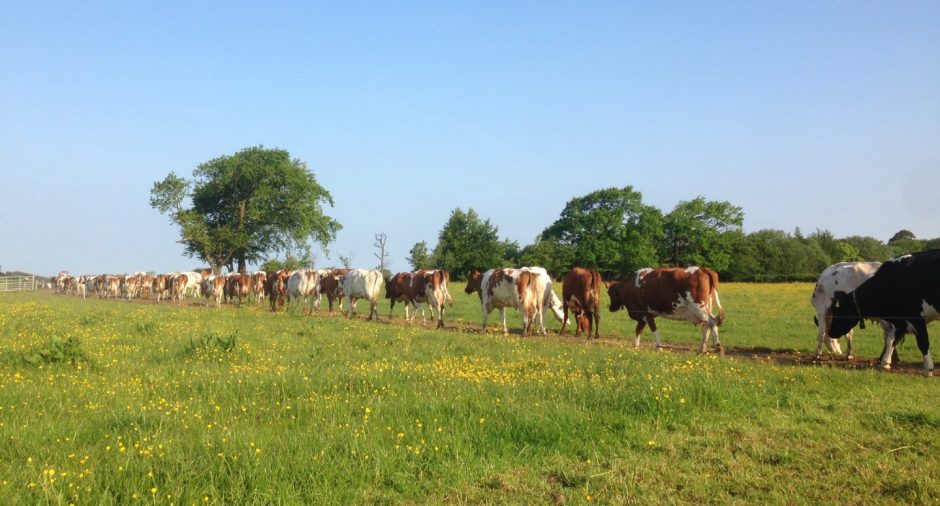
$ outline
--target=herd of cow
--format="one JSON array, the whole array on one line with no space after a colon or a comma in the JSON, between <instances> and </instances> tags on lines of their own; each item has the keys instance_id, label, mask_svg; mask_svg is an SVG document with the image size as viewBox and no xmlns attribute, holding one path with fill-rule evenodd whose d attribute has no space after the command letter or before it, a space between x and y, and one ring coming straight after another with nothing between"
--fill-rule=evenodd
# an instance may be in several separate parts
<instances>
[{"instance_id":1,"label":"herd of cow","mask_svg":"<svg viewBox=\"0 0 940 506\"><path fill-rule=\"evenodd\" d=\"M714 346L720 346L718 328L725 319L718 295L718 274L705 267L667 268L646 268L612 281L603 281L597 271L575 267L563 277L561 299L555 293L550 275L541 266L469 272L465 293L479 295L482 311L482 325L485 330L489 313L498 308L503 332L508 333L505 310L514 307L523 317L523 335L546 334L544 315L548 310L563 324L559 333L564 333L572 313L576 337L583 331L599 338L601 286L606 286L612 313L623 308L636 323L634 342L637 346L646 325L652 330L657 348L662 345L655 323L656 317L687 321L702 328L700 352L704 353L710 336ZM352 317L359 299L370 301L369 319L377 318L377 305L383 285L390 304L390 319L396 303L404 304L405 318L410 321L425 304L442 328L446 307L454 302L448 290L451 275L443 269L401 272L386 280L380 270L346 269L305 269L267 273L215 275L207 268L203 271L150 275L142 273L126 275L70 276L65 270L52 280L54 290L63 293L111 298L166 300L182 302L185 296L205 297L207 303L267 301L274 312L289 303L319 310L322 297L326 295L331 313L337 301L341 312L345 301L347 316ZM884 348L881 358L882 367L889 370L898 340L911 330L924 357L924 374L931 375L933 367L926 325L940 317L940 249L900 256L881 264L874 262L848 262L836 264L823 271L810 300L815 309L818 334L817 358L825 345L835 354L842 354L837 338L847 337L847 357L852 358L852 329L866 320L877 321L884 330Z\"/></svg>"}]
</instances>

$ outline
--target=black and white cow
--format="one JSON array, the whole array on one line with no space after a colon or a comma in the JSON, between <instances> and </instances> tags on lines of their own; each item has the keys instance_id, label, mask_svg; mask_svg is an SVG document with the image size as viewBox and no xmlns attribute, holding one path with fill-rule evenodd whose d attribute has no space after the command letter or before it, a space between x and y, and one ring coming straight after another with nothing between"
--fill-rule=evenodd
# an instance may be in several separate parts
<instances>
[{"instance_id":1,"label":"black and white cow","mask_svg":"<svg viewBox=\"0 0 940 506\"><path fill-rule=\"evenodd\" d=\"M885 338L885 348L880 362L883 368L889 369L895 342L909 330L914 332L918 346L924 357L923 373L928 376L932 375L933 363L929 350L927 323L940 318L940 250L931 250L897 257L885 262L872 277L849 293L837 291L832 309L832 320L829 330L829 337L838 338L846 334L857 324L865 319L880 319L894 326L893 336Z\"/></svg>"}]
</instances>

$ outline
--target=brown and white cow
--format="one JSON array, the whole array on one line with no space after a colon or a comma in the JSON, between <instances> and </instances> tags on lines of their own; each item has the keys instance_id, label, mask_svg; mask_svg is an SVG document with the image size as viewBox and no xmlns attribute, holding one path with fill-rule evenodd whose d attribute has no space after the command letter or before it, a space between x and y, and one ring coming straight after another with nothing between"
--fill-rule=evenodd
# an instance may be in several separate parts
<instances>
[{"instance_id":1,"label":"brown and white cow","mask_svg":"<svg viewBox=\"0 0 940 506\"><path fill-rule=\"evenodd\" d=\"M53 289L56 293L65 293L65 282L69 275L68 271L61 271L52 279Z\"/></svg>"},{"instance_id":2,"label":"brown and white cow","mask_svg":"<svg viewBox=\"0 0 940 506\"><path fill-rule=\"evenodd\" d=\"M591 337L592 326L595 339L599 338L601 287L603 283L600 274L593 270L579 267L575 267L563 278L562 295L564 317L560 333L563 334L568 321L569 307L574 316L576 329L575 337L579 337L582 330L587 331L587 338Z\"/></svg>"},{"instance_id":3,"label":"brown and white cow","mask_svg":"<svg viewBox=\"0 0 940 506\"><path fill-rule=\"evenodd\" d=\"M284 306L287 299L287 283L290 275L290 271L283 269L267 276L265 288L265 292L269 298L272 311L276 311L280 308Z\"/></svg>"},{"instance_id":4,"label":"brown and white cow","mask_svg":"<svg viewBox=\"0 0 940 506\"><path fill-rule=\"evenodd\" d=\"M351 270L343 268L331 269L326 276L321 276L320 283L321 293L327 296L329 312L333 310L334 301L339 301L339 310L343 312L343 302L344 294L342 284L342 278Z\"/></svg>"},{"instance_id":5,"label":"brown and white cow","mask_svg":"<svg viewBox=\"0 0 940 506\"><path fill-rule=\"evenodd\" d=\"M251 278L248 274L234 273L227 276L228 289L227 294L229 300L237 300L238 304L240 305L243 298L247 298L249 294L251 286Z\"/></svg>"},{"instance_id":6,"label":"brown and white cow","mask_svg":"<svg viewBox=\"0 0 940 506\"><path fill-rule=\"evenodd\" d=\"M640 269L632 275L625 276L608 284L608 293L611 299L610 308L611 313L625 307L631 318L637 321L634 345L639 347L640 337L646 325L650 326L654 333L657 349L662 345L655 324L655 318L661 316L668 319L688 321L695 325L702 325L702 338L700 353L705 353L708 335L713 335L714 346L720 346L718 326L722 324L724 317L717 291L718 283L718 274L709 269L701 267L689 267L687 268L672 268ZM713 300L719 311L717 316L712 316Z\"/></svg>"},{"instance_id":7,"label":"brown and white cow","mask_svg":"<svg viewBox=\"0 0 940 506\"><path fill-rule=\"evenodd\" d=\"M505 307L515 307L523 315L523 336L527 336L536 319L540 300L537 281L538 274L523 269L502 268L489 270L481 274L478 270L471 272L465 292L469 294L475 291L479 292L482 308L482 330L486 330L488 315L493 309L498 309L500 313L500 320L504 335L508 333L505 314Z\"/></svg>"},{"instance_id":8,"label":"brown and white cow","mask_svg":"<svg viewBox=\"0 0 940 506\"><path fill-rule=\"evenodd\" d=\"M211 275L211 274L203 280L202 287L202 292L207 300L206 304L208 307L210 299L214 299L218 308L220 306L225 290L225 278L222 276Z\"/></svg>"},{"instance_id":9,"label":"brown and white cow","mask_svg":"<svg viewBox=\"0 0 940 506\"><path fill-rule=\"evenodd\" d=\"M189 285L189 275L184 273L173 275L171 282L171 300L177 300L179 305L181 305L188 285Z\"/></svg>"},{"instance_id":10,"label":"brown and white cow","mask_svg":"<svg viewBox=\"0 0 940 506\"><path fill-rule=\"evenodd\" d=\"M151 295L153 276L146 274L139 274L138 277L138 292L137 296L142 299L150 299Z\"/></svg>"},{"instance_id":11,"label":"brown and white cow","mask_svg":"<svg viewBox=\"0 0 940 506\"><path fill-rule=\"evenodd\" d=\"M318 271L304 268L294 271L288 279L288 293L291 306L298 305L302 307L305 305L305 301L309 301L309 310L308 312L312 314L320 295L320 280Z\"/></svg>"},{"instance_id":12,"label":"brown and white cow","mask_svg":"<svg viewBox=\"0 0 940 506\"><path fill-rule=\"evenodd\" d=\"M251 274L251 295L255 302L263 302L265 295L264 286L268 275L264 271L259 271Z\"/></svg>"},{"instance_id":13,"label":"brown and white cow","mask_svg":"<svg viewBox=\"0 0 940 506\"><path fill-rule=\"evenodd\" d=\"M168 281L168 275L161 274L154 277L151 283L151 293L156 302L159 302L168 297L169 290Z\"/></svg>"},{"instance_id":14,"label":"brown and white cow","mask_svg":"<svg viewBox=\"0 0 940 506\"><path fill-rule=\"evenodd\" d=\"M413 302L419 306L423 303L427 303L432 314L437 314L438 321L437 328L444 328L444 318L445 308L448 301L452 304L452 300L448 288L450 273L445 270L429 270L421 269L411 277L411 290L413 294Z\"/></svg>"},{"instance_id":15,"label":"brown and white cow","mask_svg":"<svg viewBox=\"0 0 940 506\"><path fill-rule=\"evenodd\" d=\"M390 308L389 319L393 317L393 312L396 302L402 302L404 305L405 317L406 321L410 321L413 316L409 314L409 305L417 314L417 307L412 282L415 276L414 272L400 272L391 277L386 284L386 293L385 298L390 300Z\"/></svg>"},{"instance_id":16,"label":"brown and white cow","mask_svg":"<svg viewBox=\"0 0 940 506\"><path fill-rule=\"evenodd\" d=\"M111 298L112 297L119 297L120 293L120 277L115 275L103 275L98 277L99 297Z\"/></svg>"},{"instance_id":17,"label":"brown and white cow","mask_svg":"<svg viewBox=\"0 0 940 506\"><path fill-rule=\"evenodd\" d=\"M125 276L120 276L119 287L122 298L128 301L137 296L139 278L135 275L123 275Z\"/></svg>"}]
</instances>

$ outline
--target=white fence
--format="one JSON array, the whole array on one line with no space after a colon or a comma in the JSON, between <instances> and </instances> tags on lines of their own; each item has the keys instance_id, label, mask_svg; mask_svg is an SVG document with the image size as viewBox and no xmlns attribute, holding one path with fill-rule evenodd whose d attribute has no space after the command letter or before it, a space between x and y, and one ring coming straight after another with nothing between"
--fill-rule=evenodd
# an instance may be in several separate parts
<instances>
[{"instance_id":1,"label":"white fence","mask_svg":"<svg viewBox=\"0 0 940 506\"><path fill-rule=\"evenodd\" d=\"M42 281L34 276L0 276L0 292L35 290L42 287Z\"/></svg>"}]
</instances>

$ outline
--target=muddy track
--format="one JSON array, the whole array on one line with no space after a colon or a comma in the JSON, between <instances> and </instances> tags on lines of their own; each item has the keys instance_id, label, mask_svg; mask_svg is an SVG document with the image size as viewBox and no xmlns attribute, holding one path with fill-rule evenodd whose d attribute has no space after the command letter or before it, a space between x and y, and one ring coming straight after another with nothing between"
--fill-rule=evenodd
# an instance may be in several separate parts
<instances>
[{"instance_id":1,"label":"muddy track","mask_svg":"<svg viewBox=\"0 0 940 506\"><path fill-rule=\"evenodd\" d=\"M851 370L869 370L882 371L878 359L863 359L855 358L848 360L843 357L826 354L817 360L813 353L802 352L790 349L776 349L764 347L745 347L723 346L717 349L711 347L707 353L716 353L723 357L792 366L815 367L827 367ZM583 337L575 338L569 330L564 336L551 332L546 336L532 336L525 339L549 339L558 342L581 345L596 345L616 347L632 347L632 338L613 338L609 337L588 340ZM407 322L400 316L391 320L386 316L380 315L376 324L408 326L436 330L434 320ZM894 363L890 373L899 374L922 375L922 361ZM446 322L442 330L453 332L483 334L479 324ZM686 354L698 352L698 345L664 344L660 349L661 352ZM329 313L323 308L315 317L344 317L344 313L337 311ZM206 307L205 301L187 300L182 305L189 307ZM521 329L510 329L509 338L523 338ZM503 335L496 330L497 326L491 323L486 334L496 336ZM248 302L244 304L267 310L271 306ZM153 305L153 301L134 299L131 303ZM653 343L641 343L641 348L654 349ZM365 321L361 313L354 318ZM223 307L237 308L238 306L227 304Z\"/></svg>"}]
</instances>

